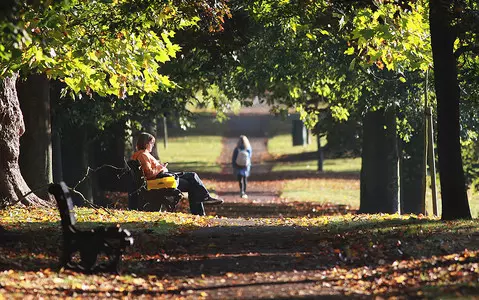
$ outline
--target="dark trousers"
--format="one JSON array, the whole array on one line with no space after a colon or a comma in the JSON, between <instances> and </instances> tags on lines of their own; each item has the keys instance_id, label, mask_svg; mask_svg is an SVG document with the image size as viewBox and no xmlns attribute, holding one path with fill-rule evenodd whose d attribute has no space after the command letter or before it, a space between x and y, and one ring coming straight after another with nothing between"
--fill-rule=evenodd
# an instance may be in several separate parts
<instances>
[{"instance_id":1,"label":"dark trousers","mask_svg":"<svg viewBox=\"0 0 479 300\"><path fill-rule=\"evenodd\" d=\"M247 177L242 175L237 175L238 183L239 181L240 192L241 194L245 194L246 193L247 183Z\"/></svg>"},{"instance_id":2,"label":"dark trousers","mask_svg":"<svg viewBox=\"0 0 479 300\"><path fill-rule=\"evenodd\" d=\"M205 215L204 205L202 201L208 197L209 193L199 177L195 172L182 172L178 173L179 177L179 184L178 189L182 191L188 193L188 197L190 209L190 213L197 215Z\"/></svg>"}]
</instances>

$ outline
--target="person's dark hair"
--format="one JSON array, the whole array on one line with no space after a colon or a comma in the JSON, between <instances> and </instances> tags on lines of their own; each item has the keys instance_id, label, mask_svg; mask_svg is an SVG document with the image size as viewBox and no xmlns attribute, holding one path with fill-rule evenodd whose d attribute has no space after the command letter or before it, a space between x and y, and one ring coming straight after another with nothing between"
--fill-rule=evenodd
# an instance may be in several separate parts
<instances>
[{"instance_id":1,"label":"person's dark hair","mask_svg":"<svg viewBox=\"0 0 479 300\"><path fill-rule=\"evenodd\" d=\"M155 139L154 136L146 132L143 132L139 134L136 146L138 150L144 150L151 141Z\"/></svg>"}]
</instances>

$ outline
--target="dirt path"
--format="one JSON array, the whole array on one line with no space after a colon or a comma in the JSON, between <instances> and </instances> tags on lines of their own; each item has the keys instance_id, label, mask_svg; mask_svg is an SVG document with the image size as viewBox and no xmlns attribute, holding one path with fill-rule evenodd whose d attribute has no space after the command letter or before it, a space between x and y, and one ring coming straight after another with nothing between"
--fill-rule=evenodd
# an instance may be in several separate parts
<instances>
[{"instance_id":1,"label":"dirt path","mask_svg":"<svg viewBox=\"0 0 479 300\"><path fill-rule=\"evenodd\" d=\"M221 206L207 206L207 214L218 217L210 220L210 227L189 231L170 239L165 247L168 257L157 270L173 281L185 277L185 285L168 296L175 297L180 296L195 299L202 296L211 299L303 298L324 296L333 298L342 295L337 291L323 287L322 282L318 281L319 271L328 263L328 259L312 253L320 238L315 230L290 226L274 226L268 219L292 217L306 217L315 215L330 214L329 208L312 203L287 202L279 197L284 183L284 178L276 178L272 172L273 162L267 148L270 116L254 109L247 109L239 115L231 117L227 124L228 128L223 139L223 150L217 162L223 166L220 177L205 179L216 187L217 194L226 200ZM249 199L239 198L239 186L232 174L231 155L240 134L248 136L253 147L252 172L248 186Z\"/></svg>"},{"instance_id":2,"label":"dirt path","mask_svg":"<svg viewBox=\"0 0 479 300\"><path fill-rule=\"evenodd\" d=\"M244 113L237 116L232 116L227 124L228 129L223 139L223 148L217 163L223 166L221 174L231 180L222 183L217 191L219 195L223 197L228 204L239 203L247 204L262 203L269 203L278 201L281 189L282 182L273 182L274 187L265 188L264 182L257 179L270 172L273 166L270 155L268 152L268 141L267 134L269 123L269 115L247 114ZM242 199L239 195L239 185L233 175L233 170L231 164L232 153L241 134L246 135L249 139L253 150L251 175L248 181L247 193L250 199Z\"/></svg>"}]
</instances>

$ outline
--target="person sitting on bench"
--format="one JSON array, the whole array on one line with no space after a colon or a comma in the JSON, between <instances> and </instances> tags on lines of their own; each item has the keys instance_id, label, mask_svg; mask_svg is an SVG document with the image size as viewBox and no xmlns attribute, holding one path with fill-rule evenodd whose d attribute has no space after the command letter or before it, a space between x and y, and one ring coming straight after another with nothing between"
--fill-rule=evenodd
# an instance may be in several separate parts
<instances>
[{"instance_id":1,"label":"person sitting on bench","mask_svg":"<svg viewBox=\"0 0 479 300\"><path fill-rule=\"evenodd\" d=\"M203 204L209 204L213 205L218 204L222 204L224 200L212 197L202 182L199 176L194 172L178 172L179 180L179 184L178 189L183 192L188 192L188 196L191 213L197 215L205 215L205 212ZM163 164L151 155L155 142L154 136L146 132L142 132L138 137L136 145L136 152L132 155L131 159L140 161L141 166L144 174L147 180L155 179L160 174L164 172L168 172L167 163Z\"/></svg>"}]
</instances>

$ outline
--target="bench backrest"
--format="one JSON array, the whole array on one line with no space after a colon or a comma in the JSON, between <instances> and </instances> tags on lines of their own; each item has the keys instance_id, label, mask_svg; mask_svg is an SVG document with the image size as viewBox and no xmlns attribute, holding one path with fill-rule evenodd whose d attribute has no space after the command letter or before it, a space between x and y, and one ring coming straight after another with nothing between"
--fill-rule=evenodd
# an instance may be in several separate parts
<instances>
[{"instance_id":1,"label":"bench backrest","mask_svg":"<svg viewBox=\"0 0 479 300\"><path fill-rule=\"evenodd\" d=\"M137 160L128 160L127 163L129 169L130 177L128 188L128 209L138 209L140 198L142 198L141 193L144 190L146 190L146 182L142 168L140 162Z\"/></svg>"},{"instance_id":2,"label":"bench backrest","mask_svg":"<svg viewBox=\"0 0 479 300\"><path fill-rule=\"evenodd\" d=\"M70 192L67 186L63 181L58 184L51 184L48 190L55 197L60 214L61 220L61 224L64 231L70 231L71 227L76 224L76 218L75 213L73 209L73 203L70 194Z\"/></svg>"},{"instance_id":3,"label":"bench backrest","mask_svg":"<svg viewBox=\"0 0 479 300\"><path fill-rule=\"evenodd\" d=\"M144 186L146 189L146 180L139 161L137 160L129 160L127 163L130 170L130 173L132 181L132 190L128 192L139 192L139 189Z\"/></svg>"}]
</instances>

